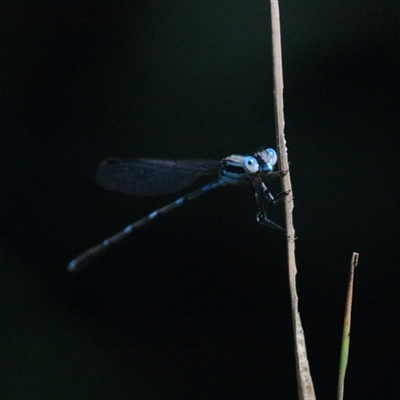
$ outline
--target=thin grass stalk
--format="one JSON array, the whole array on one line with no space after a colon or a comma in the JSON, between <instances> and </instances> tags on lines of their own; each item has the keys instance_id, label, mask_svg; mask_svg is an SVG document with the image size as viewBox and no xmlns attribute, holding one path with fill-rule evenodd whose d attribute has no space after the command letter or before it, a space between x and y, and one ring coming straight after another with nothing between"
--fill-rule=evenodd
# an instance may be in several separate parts
<instances>
[{"instance_id":1,"label":"thin grass stalk","mask_svg":"<svg viewBox=\"0 0 400 400\"><path fill-rule=\"evenodd\" d=\"M341 349L339 368L338 387L338 394L337 399L342 400L344 395L344 383L347 366L348 362L350 341L351 316L353 296L354 278L354 272L357 265L358 264L359 254L354 252L351 259L349 276L348 289L346 299L344 320L343 329Z\"/></svg>"},{"instance_id":2,"label":"thin grass stalk","mask_svg":"<svg viewBox=\"0 0 400 400\"><path fill-rule=\"evenodd\" d=\"M294 206L293 199L293 192L291 183L286 143L284 132L284 113L283 90L283 76L281 42L280 27L279 4L279 0L270 0L271 18L274 89L275 122L280 171L281 170L286 172L282 178L282 186L284 191L288 193L284 200L285 208L285 214L287 234L287 246L288 266L289 282L291 298L292 318L294 334L295 354L298 388L298 395L300 400L315 400L315 394L307 357L305 338L298 309L298 299L296 287L296 277L297 271L295 257L295 234L292 215Z\"/></svg>"}]
</instances>

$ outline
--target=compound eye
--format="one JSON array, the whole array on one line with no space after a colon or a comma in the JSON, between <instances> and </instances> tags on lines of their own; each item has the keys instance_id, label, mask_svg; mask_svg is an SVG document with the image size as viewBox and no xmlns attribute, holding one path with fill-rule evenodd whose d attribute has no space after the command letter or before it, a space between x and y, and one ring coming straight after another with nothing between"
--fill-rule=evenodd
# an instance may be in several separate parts
<instances>
[{"instance_id":1,"label":"compound eye","mask_svg":"<svg viewBox=\"0 0 400 400\"><path fill-rule=\"evenodd\" d=\"M253 174L259 171L259 165L257 161L254 157L250 156L248 156L244 158L243 164L245 172L249 174Z\"/></svg>"},{"instance_id":2,"label":"compound eye","mask_svg":"<svg viewBox=\"0 0 400 400\"><path fill-rule=\"evenodd\" d=\"M267 147L266 152L268 156L268 160L270 160L266 162L272 166L274 166L277 162L277 154L275 150Z\"/></svg>"}]
</instances>

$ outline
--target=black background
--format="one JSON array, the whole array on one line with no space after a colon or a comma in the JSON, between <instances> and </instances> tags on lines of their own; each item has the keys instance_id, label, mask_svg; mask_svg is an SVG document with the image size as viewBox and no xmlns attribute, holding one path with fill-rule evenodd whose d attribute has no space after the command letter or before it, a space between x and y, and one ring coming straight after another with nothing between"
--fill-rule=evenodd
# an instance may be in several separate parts
<instances>
[{"instance_id":1,"label":"black background","mask_svg":"<svg viewBox=\"0 0 400 400\"><path fill-rule=\"evenodd\" d=\"M1 46L0 124L1 134L1 399L198 399L291 399L297 397L284 237L256 223L252 188L226 188L208 194L140 230L80 274L67 274L65 265L77 254L176 197L133 198L101 190L93 181L97 163L107 156L220 159L233 153L240 154L275 145L272 86L269 5L267 1L190 1L94 2L5 2L0 6ZM348 398L397 398L399 390L399 294L398 183L399 53L399 2L372 1L281 1L285 94L286 131L294 193L299 302L317 398L335 399L340 339L349 263L353 250L361 253L356 278L350 358L345 390ZM277 222L282 218L282 207L272 211Z\"/></svg>"}]
</instances>

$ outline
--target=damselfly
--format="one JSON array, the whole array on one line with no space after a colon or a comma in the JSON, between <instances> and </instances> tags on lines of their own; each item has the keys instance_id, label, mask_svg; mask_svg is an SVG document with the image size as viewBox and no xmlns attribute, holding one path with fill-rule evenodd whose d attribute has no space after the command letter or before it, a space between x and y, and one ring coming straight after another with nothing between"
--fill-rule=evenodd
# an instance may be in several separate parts
<instances>
[{"instance_id":1,"label":"damselfly","mask_svg":"<svg viewBox=\"0 0 400 400\"><path fill-rule=\"evenodd\" d=\"M173 193L188 187L201 177L207 175L218 175L217 179L196 190L185 195L129 225L121 231L110 237L99 244L87 250L69 263L68 271L76 271L81 269L111 246L121 241L133 231L149 223L159 216L165 214L186 202L195 198L209 191L225 185L234 185L250 183L254 186L258 222L280 230L285 230L268 218L264 204L271 204L286 194L282 193L274 197L268 189L263 179L275 176L280 172L272 172L278 158L275 150L268 148L252 155L232 155L219 161L204 159L180 160L175 161L143 158L134 159L114 158L108 158L101 162L97 170L96 180L98 184L106 189L131 195L153 196Z\"/></svg>"}]
</instances>

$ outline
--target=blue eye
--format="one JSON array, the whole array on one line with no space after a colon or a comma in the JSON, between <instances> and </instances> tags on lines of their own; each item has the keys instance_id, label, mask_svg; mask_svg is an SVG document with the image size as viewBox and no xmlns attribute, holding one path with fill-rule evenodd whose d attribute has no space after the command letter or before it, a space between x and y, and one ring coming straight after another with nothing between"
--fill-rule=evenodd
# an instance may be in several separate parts
<instances>
[{"instance_id":1,"label":"blue eye","mask_svg":"<svg viewBox=\"0 0 400 400\"><path fill-rule=\"evenodd\" d=\"M269 159L268 164L271 164L269 165L274 166L277 162L277 154L275 150L270 148L266 149L266 151L267 154Z\"/></svg>"},{"instance_id":2,"label":"blue eye","mask_svg":"<svg viewBox=\"0 0 400 400\"><path fill-rule=\"evenodd\" d=\"M243 161L243 165L245 172L249 174L253 174L259 171L259 165L257 161L254 157L250 156L246 156Z\"/></svg>"}]
</instances>

